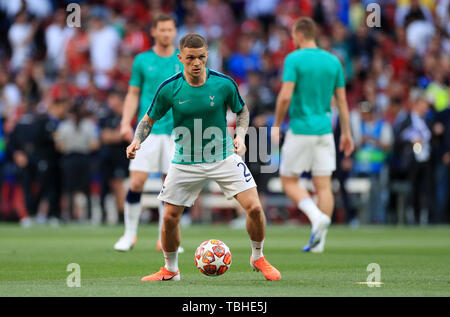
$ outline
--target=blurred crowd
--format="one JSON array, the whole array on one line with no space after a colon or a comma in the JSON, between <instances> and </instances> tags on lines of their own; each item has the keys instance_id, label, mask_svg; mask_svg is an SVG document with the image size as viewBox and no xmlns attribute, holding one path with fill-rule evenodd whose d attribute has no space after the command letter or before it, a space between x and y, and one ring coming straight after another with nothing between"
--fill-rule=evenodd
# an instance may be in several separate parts
<instances>
[{"instance_id":1,"label":"blurred crowd","mask_svg":"<svg viewBox=\"0 0 450 317\"><path fill-rule=\"evenodd\" d=\"M177 40L187 33L196 32L207 37L209 48L208 67L227 74L235 79L251 113L251 125L258 127L272 124L285 56L295 49L290 33L291 24L300 16L311 16L319 25L318 45L339 57L344 66L352 129L356 147L353 157L346 158L338 153L338 167L334 177L341 184L337 207L345 211L345 221L356 223L358 218L358 209L344 185L350 177L365 177L371 183L368 203L370 223L397 223L398 197L405 197L406 222L419 224L450 222L450 120L449 97L450 61L450 0L387 0L381 1L355 0L120 0L72 1L44 0L0 0L0 219L18 218L26 225L30 215L56 221L60 219L79 219L76 192L84 193L89 207L93 192L103 198L108 193L113 193L119 213L124 197L123 181L128 177L127 162L124 153L126 145L120 138L118 128L133 61L136 54L148 50L153 43L149 32L152 20L158 13L170 13L176 18L178 30ZM81 10L81 27L68 27L66 7L70 2L79 3ZM267 181L271 175L257 175L259 191L267 191ZM369 3L379 3L381 11L366 11ZM334 133L339 136L338 115L333 113ZM367 19L380 22L378 27L368 27Z\"/></svg>"}]
</instances>

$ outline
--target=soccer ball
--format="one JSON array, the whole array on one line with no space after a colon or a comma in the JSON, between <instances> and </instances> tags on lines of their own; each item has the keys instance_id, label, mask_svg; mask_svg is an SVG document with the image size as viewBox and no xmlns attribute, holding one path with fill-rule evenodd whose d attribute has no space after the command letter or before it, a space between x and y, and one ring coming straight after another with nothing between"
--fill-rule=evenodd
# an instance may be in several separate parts
<instances>
[{"instance_id":1,"label":"soccer ball","mask_svg":"<svg viewBox=\"0 0 450 317\"><path fill-rule=\"evenodd\" d=\"M199 271L208 276L218 276L224 274L228 269L231 265L232 257L231 252L229 248L226 244L219 240L212 239L203 242L197 249L194 256L194 261Z\"/></svg>"}]
</instances>

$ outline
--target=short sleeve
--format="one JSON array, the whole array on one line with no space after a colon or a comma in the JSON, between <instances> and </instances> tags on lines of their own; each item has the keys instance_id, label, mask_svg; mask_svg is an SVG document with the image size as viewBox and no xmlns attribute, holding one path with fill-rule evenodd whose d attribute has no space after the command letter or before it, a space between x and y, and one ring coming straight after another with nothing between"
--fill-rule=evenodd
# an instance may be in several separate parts
<instances>
[{"instance_id":1,"label":"short sleeve","mask_svg":"<svg viewBox=\"0 0 450 317\"><path fill-rule=\"evenodd\" d=\"M154 97L151 105L147 113L149 117L155 120L158 120L162 118L172 106L172 99L170 95L171 91L169 83L163 82L159 87Z\"/></svg>"},{"instance_id":2,"label":"short sleeve","mask_svg":"<svg viewBox=\"0 0 450 317\"><path fill-rule=\"evenodd\" d=\"M239 92L238 87L234 80L230 78L230 87L231 91L228 97L228 104L233 113L239 113L242 109L244 107L245 103L241 96Z\"/></svg>"},{"instance_id":3,"label":"short sleeve","mask_svg":"<svg viewBox=\"0 0 450 317\"><path fill-rule=\"evenodd\" d=\"M143 83L143 78L140 67L140 60L138 55L134 60L132 67L131 76L129 83L129 85L139 87L141 87Z\"/></svg>"},{"instance_id":4,"label":"short sleeve","mask_svg":"<svg viewBox=\"0 0 450 317\"><path fill-rule=\"evenodd\" d=\"M342 63L338 62L338 68L336 80L335 84L335 88L345 87L345 81Z\"/></svg>"},{"instance_id":5,"label":"short sleeve","mask_svg":"<svg viewBox=\"0 0 450 317\"><path fill-rule=\"evenodd\" d=\"M288 55L285 59L284 63L283 74L282 82L296 82L297 80L297 73L295 68L295 64L294 64L292 55Z\"/></svg>"}]
</instances>

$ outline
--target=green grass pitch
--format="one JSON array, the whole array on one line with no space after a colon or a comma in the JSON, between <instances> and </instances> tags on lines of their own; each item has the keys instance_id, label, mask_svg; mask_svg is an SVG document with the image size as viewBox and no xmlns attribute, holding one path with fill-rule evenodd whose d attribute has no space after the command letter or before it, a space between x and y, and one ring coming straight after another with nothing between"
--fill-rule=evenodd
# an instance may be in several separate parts
<instances>
[{"instance_id":1,"label":"green grass pitch","mask_svg":"<svg viewBox=\"0 0 450 317\"><path fill-rule=\"evenodd\" d=\"M450 296L450 226L423 227L376 227L368 226L353 230L343 226L332 226L328 235L326 252L322 254L306 254L301 252L301 248L309 238L309 226L268 226L264 250L267 259L282 272L282 280L273 282L266 281L260 273L253 272L249 266L250 244L246 230L235 230L223 225L199 225L182 228L182 245L186 252L178 256L182 280L178 282L142 283L140 277L156 272L163 264L163 257L155 248L157 225L141 225L138 244L131 252L121 253L113 250L113 245L122 232L122 227L101 227L74 225L56 228L38 227L23 229L16 225L2 224L0 228L0 296L170 296L174 297L217 296L231 297L242 296L258 297L311 296ZM230 270L221 277L204 277L194 266L193 255L197 246L203 241L212 238L220 239L230 247L233 256ZM370 263L379 263L381 270L381 287L370 287L356 283L366 281L369 274L366 269ZM68 288L66 278L71 272L66 271L68 263L78 263L81 268L81 287Z\"/></svg>"}]
</instances>

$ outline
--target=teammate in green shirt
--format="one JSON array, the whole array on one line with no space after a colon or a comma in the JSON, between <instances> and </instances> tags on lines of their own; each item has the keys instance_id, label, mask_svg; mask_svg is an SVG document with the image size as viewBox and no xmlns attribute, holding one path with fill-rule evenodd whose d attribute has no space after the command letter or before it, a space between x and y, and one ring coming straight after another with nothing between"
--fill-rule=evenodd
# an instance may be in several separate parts
<instances>
[{"instance_id":1,"label":"teammate in green shirt","mask_svg":"<svg viewBox=\"0 0 450 317\"><path fill-rule=\"evenodd\" d=\"M162 228L162 245L164 250L165 266L156 273L142 278L142 281L162 281L167 280L176 281L180 280L180 272L178 268L178 254L177 250L181 240L179 222L184 206L192 206L203 186L208 179L216 181L226 196L235 198L247 212L247 230L251 241L252 253L250 264L256 271L261 271L267 280L277 280L281 278L281 273L267 261L262 252L265 233L265 217L256 188L255 181L241 157L246 151L244 139L248 128L249 112L238 92L237 84L229 77L205 67L208 55L206 39L197 34L188 34L181 39L179 59L183 64L184 70L163 82L158 89L146 115L139 123L133 141L127 148L127 158L134 159L143 142L151 132L155 122L164 116L167 111L173 110L176 153L158 199L164 201L164 220ZM236 127L236 136L233 141L227 132L226 121L227 106L237 114Z\"/></svg>"},{"instance_id":2,"label":"teammate in green shirt","mask_svg":"<svg viewBox=\"0 0 450 317\"><path fill-rule=\"evenodd\" d=\"M336 167L335 148L331 120L331 106L332 96L335 96L340 118L341 130L342 130L339 149L349 156L354 147L350 129L348 108L346 100L345 84L342 66L337 57L317 47L315 42L316 26L312 19L302 17L295 22L292 29L292 35L296 44L300 49L289 54L285 60L282 88L277 99L274 127L272 131L272 142L279 142L279 128L289 107L290 125L282 147L281 156L280 173L283 189L287 195L308 217L312 225L312 234L309 242L302 251L319 253L323 252L327 231L330 224L334 205L334 200L331 188L331 176ZM298 184L298 180L302 173L311 171L314 185L318 198L318 206L314 203L306 190Z\"/></svg>"},{"instance_id":3,"label":"teammate in green shirt","mask_svg":"<svg viewBox=\"0 0 450 317\"><path fill-rule=\"evenodd\" d=\"M152 25L151 34L155 41L153 48L136 56L133 63L128 92L125 101L120 132L127 141L131 142L133 135L132 121L137 111L139 120L143 118L159 86L165 79L182 70L182 65L179 61L177 55L179 51L174 47L173 42L176 35L175 19L169 15L162 14L155 18ZM172 111L168 111L155 125L152 130L152 134L142 146L140 153L129 165L130 175L130 186L126 197L125 208L125 233L114 246L115 250L122 251L129 251L137 241L137 228L142 208L140 201L141 194L149 173L162 173L163 182L168 170L173 151L174 142L172 136L173 120ZM159 231L159 238L157 242L157 249L161 251L160 242L161 228L163 216L163 204L161 203L159 209L160 226Z\"/></svg>"}]
</instances>

